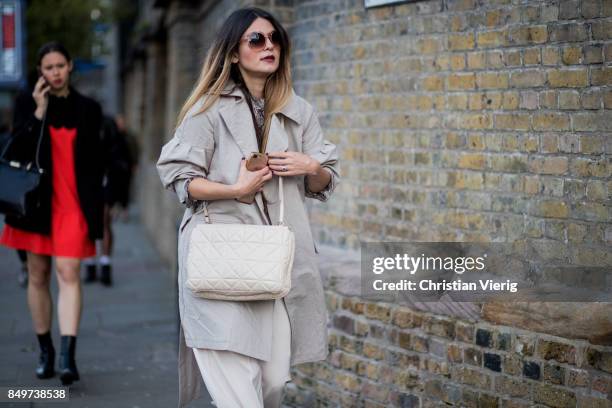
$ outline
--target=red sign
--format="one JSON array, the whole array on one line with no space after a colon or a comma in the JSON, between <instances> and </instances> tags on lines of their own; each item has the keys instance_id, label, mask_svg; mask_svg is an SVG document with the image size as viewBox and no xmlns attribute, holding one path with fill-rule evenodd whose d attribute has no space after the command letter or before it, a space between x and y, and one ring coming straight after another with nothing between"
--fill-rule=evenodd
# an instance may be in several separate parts
<instances>
[{"instance_id":1,"label":"red sign","mask_svg":"<svg viewBox=\"0 0 612 408\"><path fill-rule=\"evenodd\" d=\"M15 18L14 9L9 7L5 7L3 11L2 18L2 48L6 50L15 48Z\"/></svg>"},{"instance_id":2,"label":"red sign","mask_svg":"<svg viewBox=\"0 0 612 408\"><path fill-rule=\"evenodd\" d=\"M0 87L18 87L23 79L24 74L23 61L24 63L23 36L22 31L24 22L22 16L22 1L16 0L0 0Z\"/></svg>"}]
</instances>

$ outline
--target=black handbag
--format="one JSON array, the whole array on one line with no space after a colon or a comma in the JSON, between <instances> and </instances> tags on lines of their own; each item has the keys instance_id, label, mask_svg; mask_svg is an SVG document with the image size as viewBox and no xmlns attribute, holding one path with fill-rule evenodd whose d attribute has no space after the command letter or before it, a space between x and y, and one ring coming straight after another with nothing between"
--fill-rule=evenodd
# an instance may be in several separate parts
<instances>
[{"instance_id":1,"label":"black handbag","mask_svg":"<svg viewBox=\"0 0 612 408\"><path fill-rule=\"evenodd\" d=\"M36 149L35 162L23 163L16 161L12 161L5 158L6 153L13 141L14 137L7 142L0 156L0 213L13 216L24 217L29 213L40 205L40 199L38 190L44 170L40 167L39 158L40 149L46 116L46 111L42 122Z\"/></svg>"}]
</instances>

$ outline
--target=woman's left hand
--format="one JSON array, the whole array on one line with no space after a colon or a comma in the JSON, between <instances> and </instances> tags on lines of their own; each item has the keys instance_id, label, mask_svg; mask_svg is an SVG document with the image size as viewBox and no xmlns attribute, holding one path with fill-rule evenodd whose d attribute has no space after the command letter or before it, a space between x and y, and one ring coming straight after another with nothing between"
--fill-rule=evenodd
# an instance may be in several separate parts
<instances>
[{"instance_id":1,"label":"woman's left hand","mask_svg":"<svg viewBox=\"0 0 612 408\"><path fill-rule=\"evenodd\" d=\"M299 152L288 151L286 152L272 152L268 153L268 167L272 170L274 175L281 176L316 175L320 166L319 162L307 155Z\"/></svg>"}]
</instances>

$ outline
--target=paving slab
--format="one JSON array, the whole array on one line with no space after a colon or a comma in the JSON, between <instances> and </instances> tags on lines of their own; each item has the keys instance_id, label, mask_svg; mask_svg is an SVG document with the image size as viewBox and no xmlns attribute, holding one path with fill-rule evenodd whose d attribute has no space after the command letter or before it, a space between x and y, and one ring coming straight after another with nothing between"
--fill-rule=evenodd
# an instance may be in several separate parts
<instances>
[{"instance_id":1,"label":"paving slab","mask_svg":"<svg viewBox=\"0 0 612 408\"><path fill-rule=\"evenodd\" d=\"M137 222L138 215L133 212L127 221L114 223L115 241L113 287L107 288L98 283L83 285L84 304L80 331L77 342L77 364L81 379L70 387L70 402L0 403L0 407L105 408L109 407L150 408L167 408L177 406L178 390L177 357L178 323L175 276L161 262L142 228ZM0 288L0 387L15 386L57 387L61 385L58 375L46 381L35 378L34 370L38 357L38 346L27 307L26 290L19 287L17 280L20 265L15 251L0 246L0 277L3 283ZM55 309L52 334L57 354L59 352L60 336ZM188 407L213 407L207 394ZM57 300L57 279L52 277L52 295L56 306Z\"/></svg>"}]
</instances>

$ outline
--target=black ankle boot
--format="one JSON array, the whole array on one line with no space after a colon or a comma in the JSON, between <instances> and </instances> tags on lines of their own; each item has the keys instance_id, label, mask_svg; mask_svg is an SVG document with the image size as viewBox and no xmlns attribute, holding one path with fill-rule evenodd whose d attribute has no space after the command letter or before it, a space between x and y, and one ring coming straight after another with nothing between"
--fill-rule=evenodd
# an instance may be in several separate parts
<instances>
[{"instance_id":1,"label":"black ankle boot","mask_svg":"<svg viewBox=\"0 0 612 408\"><path fill-rule=\"evenodd\" d=\"M79 380L79 376L75 362L76 336L61 336L61 351L59 361L59 369L62 385L70 385L75 381Z\"/></svg>"},{"instance_id":2,"label":"black ankle boot","mask_svg":"<svg viewBox=\"0 0 612 408\"><path fill-rule=\"evenodd\" d=\"M95 282L97 279L97 268L95 264L88 264L90 265L86 265L86 276L84 282L87 283Z\"/></svg>"},{"instance_id":3,"label":"black ankle boot","mask_svg":"<svg viewBox=\"0 0 612 408\"><path fill-rule=\"evenodd\" d=\"M110 264L105 264L101 266L101 274L100 281L103 285L108 286L112 286L112 268Z\"/></svg>"},{"instance_id":4,"label":"black ankle boot","mask_svg":"<svg viewBox=\"0 0 612 408\"><path fill-rule=\"evenodd\" d=\"M53 377L55 373L54 370L55 350L53 346L51 337L50 332L44 333L46 334L37 335L40 347L39 363L36 369L36 376L41 379L45 379Z\"/></svg>"}]
</instances>

